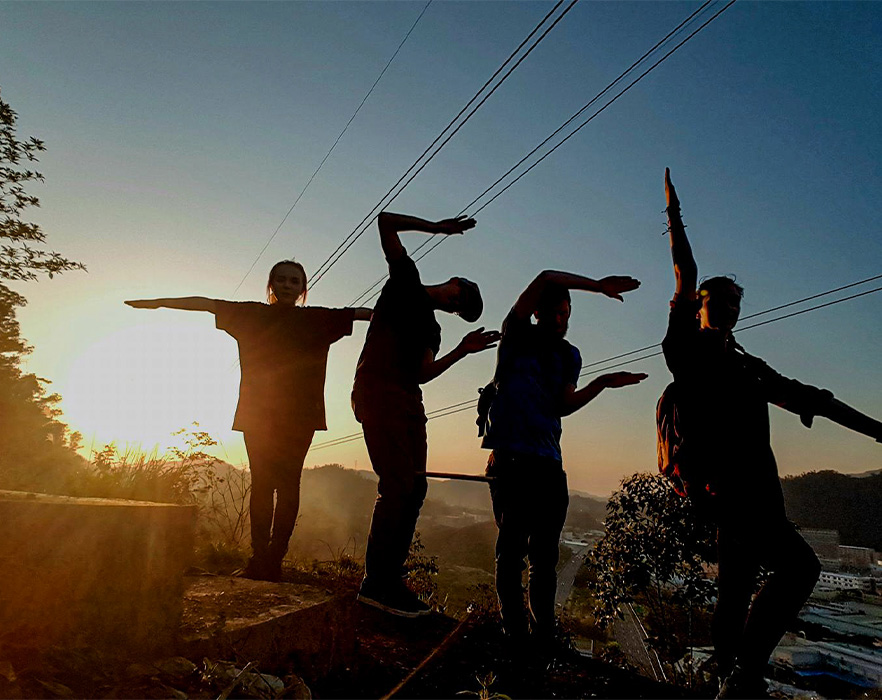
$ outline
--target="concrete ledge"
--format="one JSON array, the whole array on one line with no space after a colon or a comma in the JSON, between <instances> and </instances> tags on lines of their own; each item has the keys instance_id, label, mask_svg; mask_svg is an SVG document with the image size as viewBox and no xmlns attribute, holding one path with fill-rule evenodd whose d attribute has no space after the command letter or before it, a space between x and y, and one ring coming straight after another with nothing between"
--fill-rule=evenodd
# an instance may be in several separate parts
<instances>
[{"instance_id":1,"label":"concrete ledge","mask_svg":"<svg viewBox=\"0 0 882 700\"><path fill-rule=\"evenodd\" d=\"M188 578L184 599L184 609L179 654L191 659L211 658L233 659L244 662L252 661L262 668L275 667L292 658L301 668L309 668L314 675L322 675L342 666L355 650L355 633L353 621L354 596L340 596L323 589L303 584L274 583L238 578L217 576Z\"/></svg>"},{"instance_id":2,"label":"concrete ledge","mask_svg":"<svg viewBox=\"0 0 882 700\"><path fill-rule=\"evenodd\" d=\"M166 653L174 646L180 623L184 572L192 555L195 507L119 500L69 497L0 490L0 569L4 573L0 592L0 635L7 644L39 649L52 645L87 645L143 654Z\"/></svg>"}]
</instances>

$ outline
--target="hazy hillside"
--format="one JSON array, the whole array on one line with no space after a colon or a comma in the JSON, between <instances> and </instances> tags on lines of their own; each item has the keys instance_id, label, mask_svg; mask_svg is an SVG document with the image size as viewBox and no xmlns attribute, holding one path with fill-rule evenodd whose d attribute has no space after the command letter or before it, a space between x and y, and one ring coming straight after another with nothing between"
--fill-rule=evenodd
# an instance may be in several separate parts
<instances>
[{"instance_id":1,"label":"hazy hillside","mask_svg":"<svg viewBox=\"0 0 882 700\"><path fill-rule=\"evenodd\" d=\"M882 552L882 473L866 473L856 476L852 476L832 471L819 471L781 479L789 518L801 526L811 528L834 529L839 531L841 544L869 547Z\"/></svg>"},{"instance_id":2,"label":"hazy hillside","mask_svg":"<svg viewBox=\"0 0 882 700\"><path fill-rule=\"evenodd\" d=\"M428 498L439 501L466 510L491 513L491 504L488 485L480 482L449 480L429 479L429 485Z\"/></svg>"},{"instance_id":3,"label":"hazy hillside","mask_svg":"<svg viewBox=\"0 0 882 700\"><path fill-rule=\"evenodd\" d=\"M606 501L592 496L577 495L571 492L566 527L577 532L591 530L603 530L602 522L606 516Z\"/></svg>"}]
</instances>

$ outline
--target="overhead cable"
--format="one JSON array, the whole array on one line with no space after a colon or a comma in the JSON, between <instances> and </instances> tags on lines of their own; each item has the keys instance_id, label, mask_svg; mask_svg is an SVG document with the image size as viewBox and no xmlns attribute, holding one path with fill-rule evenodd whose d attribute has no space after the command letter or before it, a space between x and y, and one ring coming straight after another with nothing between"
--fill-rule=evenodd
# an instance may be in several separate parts
<instances>
[{"instance_id":1,"label":"overhead cable","mask_svg":"<svg viewBox=\"0 0 882 700\"><path fill-rule=\"evenodd\" d=\"M708 0L686 18L632 64L552 133L530 151L461 210L460 215L466 212L483 197L487 194L589 108L633 71L650 56L680 33L711 5L714 0ZM736 1L731 1L680 42L621 91L517 177L496 194L471 215L473 217L550 155L614 102L709 24ZM384 275L348 305L353 306L358 303L367 303L375 297L377 293L368 297L389 275ZM427 251L415 258L416 263L421 260L445 241L447 237L443 237L433 243ZM433 239L428 239L414 250L414 255L431 243Z\"/></svg>"},{"instance_id":2,"label":"overhead cable","mask_svg":"<svg viewBox=\"0 0 882 700\"><path fill-rule=\"evenodd\" d=\"M295 208L356 117L388 69L431 4L434 0L428 0L426 4L366 94L309 179L281 221L262 248L248 270L232 292L234 297L253 269L276 236Z\"/></svg>"},{"instance_id":3,"label":"overhead cable","mask_svg":"<svg viewBox=\"0 0 882 700\"><path fill-rule=\"evenodd\" d=\"M480 95L499 73L513 58L561 4L563 0L560 0L494 74L421 155L388 191L362 220L321 265L312 282L313 287L371 225L377 213L390 204L428 164L514 71L575 5L579 0L572 0L562 13L552 22L527 50L508 70L480 101L420 165L420 162L426 155Z\"/></svg>"}]
</instances>

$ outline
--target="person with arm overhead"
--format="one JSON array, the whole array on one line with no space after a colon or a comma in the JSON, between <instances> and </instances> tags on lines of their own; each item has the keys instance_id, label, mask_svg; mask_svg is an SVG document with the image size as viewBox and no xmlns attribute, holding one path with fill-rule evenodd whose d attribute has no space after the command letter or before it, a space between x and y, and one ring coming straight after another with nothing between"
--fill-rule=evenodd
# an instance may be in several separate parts
<instances>
[{"instance_id":1,"label":"person with arm overhead","mask_svg":"<svg viewBox=\"0 0 882 700\"><path fill-rule=\"evenodd\" d=\"M243 432L251 474L250 509L252 555L242 574L249 578L277 581L299 510L301 476L304 460L316 430L326 430L324 386L329 345L352 332L353 321L369 321L372 313L370 308L333 309L303 306L307 295L307 278L303 265L292 260L284 260L275 264L270 271L266 289L268 302L234 302L202 297L189 297L125 301L130 307L145 309L166 308L208 312L215 315L216 326L237 340L241 372L239 399L232 428Z\"/></svg>"},{"instance_id":2,"label":"person with arm overhead","mask_svg":"<svg viewBox=\"0 0 882 700\"><path fill-rule=\"evenodd\" d=\"M771 653L811 593L820 573L820 564L814 552L787 519L775 458L770 445L769 402L799 415L807 427L818 414L882 439L882 425L834 399L830 392L781 376L758 358L747 354L734 338L733 331L739 317L744 289L731 277L712 277L698 284L698 270L681 216L679 200L666 168L665 184L671 248L676 284L667 331L662 346L667 366L673 375L681 436L680 465L688 474L686 493L714 517L717 527L718 563L718 596L711 628L721 683L719 698L766 698L767 688L763 676ZM752 602L761 566L770 574ZM860 422L850 423L848 417L860 417Z\"/></svg>"},{"instance_id":3,"label":"person with arm overhead","mask_svg":"<svg viewBox=\"0 0 882 700\"><path fill-rule=\"evenodd\" d=\"M492 449L486 472L493 479L490 488L498 536L496 546L496 586L504 631L510 652L517 658L525 652L531 636L537 648L550 651L555 632L554 600L557 582L558 543L567 514L569 498L560 445L561 418L576 412L598 396L603 390L635 385L648 375L621 371L597 377L581 389L576 389L581 368L581 356L578 349L565 340L571 313L571 290L595 292L622 301L622 294L636 289L640 282L630 277L614 276L596 280L576 274L548 270L539 274L523 291L503 323L494 378L496 393L490 404L482 447ZM521 579L527 558L529 562L529 607L525 607Z\"/></svg>"},{"instance_id":4,"label":"person with arm overhead","mask_svg":"<svg viewBox=\"0 0 882 700\"><path fill-rule=\"evenodd\" d=\"M399 232L412 231L444 235L460 234L474 227L476 221L462 217L433 222L410 216L382 212L378 218L380 241L389 269L389 277L377 301L355 374L352 403L356 418L361 424L373 469L379 477L377 498L374 506L365 557L365 575L357 600L398 616L415 618L430 611L404 584L404 566L427 489L426 470L427 449L426 418L420 385L433 380L467 355L493 347L500 334L480 328L467 334L452 350L438 358L442 334L434 314L435 310L456 314L471 323L479 318L484 305L477 284L458 276L438 285L422 285L418 270L400 241Z\"/></svg>"}]
</instances>

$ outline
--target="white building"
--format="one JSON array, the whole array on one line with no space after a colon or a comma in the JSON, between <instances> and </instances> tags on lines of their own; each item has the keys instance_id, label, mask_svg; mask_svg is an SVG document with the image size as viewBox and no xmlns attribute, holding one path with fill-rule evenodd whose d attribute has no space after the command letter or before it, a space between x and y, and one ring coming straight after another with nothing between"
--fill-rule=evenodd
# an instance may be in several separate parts
<instances>
[{"instance_id":1,"label":"white building","mask_svg":"<svg viewBox=\"0 0 882 700\"><path fill-rule=\"evenodd\" d=\"M873 577L838 572L822 571L816 586L818 589L839 590L854 590L866 592L870 592L873 587Z\"/></svg>"}]
</instances>

